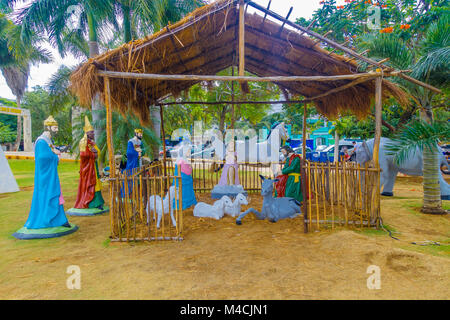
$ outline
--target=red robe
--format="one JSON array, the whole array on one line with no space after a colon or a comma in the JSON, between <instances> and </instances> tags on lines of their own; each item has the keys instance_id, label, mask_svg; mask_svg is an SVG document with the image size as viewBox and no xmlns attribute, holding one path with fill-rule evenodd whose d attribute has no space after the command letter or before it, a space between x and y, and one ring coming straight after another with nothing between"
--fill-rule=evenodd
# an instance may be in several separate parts
<instances>
[{"instance_id":1,"label":"red robe","mask_svg":"<svg viewBox=\"0 0 450 320\"><path fill-rule=\"evenodd\" d=\"M89 149L95 147L95 143L87 139L86 149L83 151L80 150L80 177L76 202L74 208L83 209L88 208L89 203L93 200L95 193L95 187L97 182L97 178L95 166L95 160L96 162L95 154Z\"/></svg>"}]
</instances>

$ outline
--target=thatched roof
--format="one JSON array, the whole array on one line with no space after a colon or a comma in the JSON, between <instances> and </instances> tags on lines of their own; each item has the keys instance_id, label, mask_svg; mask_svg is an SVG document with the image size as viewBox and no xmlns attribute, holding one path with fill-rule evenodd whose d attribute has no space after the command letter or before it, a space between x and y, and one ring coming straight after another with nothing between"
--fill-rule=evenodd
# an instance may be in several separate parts
<instances>
[{"instance_id":1,"label":"thatched roof","mask_svg":"<svg viewBox=\"0 0 450 320\"><path fill-rule=\"evenodd\" d=\"M234 1L221 0L197 9L182 20L148 37L125 44L89 60L78 68L71 76L72 90L79 98L81 104L89 106L96 93L103 92L104 87L103 78L97 74L97 70L161 74L184 74L213 75L237 63L239 13ZM256 76L332 76L358 73L356 63L347 58L322 49L318 43L296 31L285 28L281 29L281 25L267 19L263 22L263 15L245 13L245 69ZM149 121L149 106L171 95L176 96L199 81L165 81L110 78L112 107L123 112L129 110L138 115L144 123ZM344 111L349 111L358 116L362 117L368 114L374 99L375 81L371 80L314 102L319 112L332 119ZM281 82L276 84L288 91L292 95L300 95L306 97L313 97L337 87L347 84L349 80L324 82ZM391 82L383 80L383 99L393 95L402 104L407 104L407 95Z\"/></svg>"}]
</instances>

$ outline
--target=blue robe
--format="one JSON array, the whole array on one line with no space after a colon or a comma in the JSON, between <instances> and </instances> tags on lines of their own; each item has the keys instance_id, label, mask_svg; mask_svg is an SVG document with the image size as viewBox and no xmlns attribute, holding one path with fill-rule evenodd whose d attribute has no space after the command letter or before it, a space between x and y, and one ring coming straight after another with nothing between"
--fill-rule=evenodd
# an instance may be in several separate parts
<instances>
[{"instance_id":1,"label":"blue robe","mask_svg":"<svg viewBox=\"0 0 450 320\"><path fill-rule=\"evenodd\" d=\"M192 206L197 204L197 199L196 201L193 185L193 180L192 175L188 175L182 172L181 173L182 195L182 209L184 210L191 207ZM175 166L174 176L178 176L178 166L176 163ZM175 204L175 199L174 199L172 204L174 208L178 208L178 204ZM175 179L174 184L179 188L177 179L176 181Z\"/></svg>"},{"instance_id":2,"label":"blue robe","mask_svg":"<svg viewBox=\"0 0 450 320\"><path fill-rule=\"evenodd\" d=\"M139 168L140 164L139 163L139 154L135 149L133 141L133 139L128 140L127 149L127 161L126 170L128 174L128 175L132 175L133 169L138 168Z\"/></svg>"},{"instance_id":3,"label":"blue robe","mask_svg":"<svg viewBox=\"0 0 450 320\"><path fill-rule=\"evenodd\" d=\"M57 155L52 151L49 145L51 142L46 137L40 136L35 143L35 168L34 189L31 207L28 218L24 226L29 229L35 229L55 227L61 226L68 223L62 203L60 206L61 187L57 169L59 159Z\"/></svg>"}]
</instances>

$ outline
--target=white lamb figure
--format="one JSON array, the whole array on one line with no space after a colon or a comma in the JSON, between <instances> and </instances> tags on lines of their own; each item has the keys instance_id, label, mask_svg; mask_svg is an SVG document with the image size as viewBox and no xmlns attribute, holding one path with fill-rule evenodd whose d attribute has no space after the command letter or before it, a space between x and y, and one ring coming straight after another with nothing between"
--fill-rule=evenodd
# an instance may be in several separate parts
<instances>
[{"instance_id":1,"label":"white lamb figure","mask_svg":"<svg viewBox=\"0 0 450 320\"><path fill-rule=\"evenodd\" d=\"M232 203L231 199L227 196L223 196L220 200L215 201L213 205L212 205L202 202L197 203L195 207L194 208L193 215L197 217L206 217L213 218L217 220L221 219L224 215L225 206L229 205L233 204Z\"/></svg>"},{"instance_id":2,"label":"white lamb figure","mask_svg":"<svg viewBox=\"0 0 450 320\"><path fill-rule=\"evenodd\" d=\"M172 202L175 197L175 186L170 186L169 191L164 198L161 204L161 197L157 195L152 195L149 197L147 209L146 208L147 214L147 224L149 223L150 217L150 212L155 212L155 204L156 206L156 212L158 216L157 221L157 228L159 228L162 217L162 206L165 214L169 213L169 192L170 194L170 199ZM171 218L173 226L176 226L176 222L173 213L173 205L170 209Z\"/></svg>"},{"instance_id":3,"label":"white lamb figure","mask_svg":"<svg viewBox=\"0 0 450 320\"><path fill-rule=\"evenodd\" d=\"M232 204L225 207L225 213L232 216L233 217L240 215L241 211L241 205L248 205L248 201L246 197L241 193L239 193L236 197Z\"/></svg>"}]
</instances>

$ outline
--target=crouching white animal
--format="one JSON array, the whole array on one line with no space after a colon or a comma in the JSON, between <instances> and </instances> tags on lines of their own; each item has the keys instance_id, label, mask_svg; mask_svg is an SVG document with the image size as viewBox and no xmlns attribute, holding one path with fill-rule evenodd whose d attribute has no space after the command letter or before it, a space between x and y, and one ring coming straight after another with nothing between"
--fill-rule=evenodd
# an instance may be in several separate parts
<instances>
[{"instance_id":1,"label":"crouching white animal","mask_svg":"<svg viewBox=\"0 0 450 320\"><path fill-rule=\"evenodd\" d=\"M240 215L241 211L241 205L248 205L249 202L248 201L246 197L241 193L239 193L231 205L225 207L225 213L232 216L233 217Z\"/></svg>"},{"instance_id":2,"label":"crouching white animal","mask_svg":"<svg viewBox=\"0 0 450 320\"><path fill-rule=\"evenodd\" d=\"M206 217L213 218L217 220L221 219L224 215L226 205L231 207L232 203L231 199L227 196L223 196L220 200L215 201L213 205L212 205L202 202L197 203L195 207L194 208L193 215L197 217Z\"/></svg>"},{"instance_id":3,"label":"crouching white animal","mask_svg":"<svg viewBox=\"0 0 450 320\"><path fill-rule=\"evenodd\" d=\"M175 186L171 186L168 192L162 201L160 196L156 195L151 195L149 198L147 207L146 212L147 210L147 224L149 224L150 216L150 212L156 212L158 216L157 221L157 228L159 228L162 217L163 209L165 214L169 213L169 193L170 195L170 199L173 203L173 199L175 199L175 194L176 190ZM173 214L173 204L170 208L170 213L173 227L177 225Z\"/></svg>"}]
</instances>

